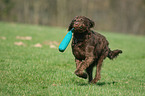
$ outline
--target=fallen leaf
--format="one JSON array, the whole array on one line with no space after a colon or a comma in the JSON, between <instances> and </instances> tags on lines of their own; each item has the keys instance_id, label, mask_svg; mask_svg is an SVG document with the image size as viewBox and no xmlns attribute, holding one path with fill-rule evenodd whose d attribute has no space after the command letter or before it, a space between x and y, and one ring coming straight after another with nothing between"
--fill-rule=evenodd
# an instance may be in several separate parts
<instances>
[{"instance_id":1,"label":"fallen leaf","mask_svg":"<svg viewBox=\"0 0 145 96\"><path fill-rule=\"evenodd\" d=\"M41 49L42 45L39 43L38 43L33 46L35 47L40 47Z\"/></svg>"},{"instance_id":2,"label":"fallen leaf","mask_svg":"<svg viewBox=\"0 0 145 96\"><path fill-rule=\"evenodd\" d=\"M58 86L56 84L52 84L52 86Z\"/></svg>"},{"instance_id":3,"label":"fallen leaf","mask_svg":"<svg viewBox=\"0 0 145 96\"><path fill-rule=\"evenodd\" d=\"M21 46L25 46L26 45L22 42L14 42L15 45Z\"/></svg>"},{"instance_id":4,"label":"fallen leaf","mask_svg":"<svg viewBox=\"0 0 145 96\"><path fill-rule=\"evenodd\" d=\"M5 40L6 40L6 37L2 36L1 38L0 36L0 39Z\"/></svg>"},{"instance_id":5,"label":"fallen leaf","mask_svg":"<svg viewBox=\"0 0 145 96\"><path fill-rule=\"evenodd\" d=\"M54 45L50 45L50 48L58 48Z\"/></svg>"},{"instance_id":6,"label":"fallen leaf","mask_svg":"<svg viewBox=\"0 0 145 96\"><path fill-rule=\"evenodd\" d=\"M45 45L49 45L51 49L52 48L58 48L56 47L60 44L56 41L47 41L43 42Z\"/></svg>"},{"instance_id":7,"label":"fallen leaf","mask_svg":"<svg viewBox=\"0 0 145 96\"><path fill-rule=\"evenodd\" d=\"M32 37L30 36L22 37L24 36L16 36L16 39L25 40L32 40Z\"/></svg>"},{"instance_id":8,"label":"fallen leaf","mask_svg":"<svg viewBox=\"0 0 145 96\"><path fill-rule=\"evenodd\" d=\"M60 44L56 41L52 41L53 44L58 45Z\"/></svg>"},{"instance_id":9,"label":"fallen leaf","mask_svg":"<svg viewBox=\"0 0 145 96\"><path fill-rule=\"evenodd\" d=\"M32 40L32 37L28 36L27 37L26 35L25 40Z\"/></svg>"}]
</instances>

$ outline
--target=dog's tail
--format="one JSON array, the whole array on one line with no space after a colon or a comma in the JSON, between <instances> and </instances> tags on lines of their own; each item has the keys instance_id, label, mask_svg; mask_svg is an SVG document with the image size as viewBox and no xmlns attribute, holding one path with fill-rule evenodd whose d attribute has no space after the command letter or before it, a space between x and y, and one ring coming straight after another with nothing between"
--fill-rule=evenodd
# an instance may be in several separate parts
<instances>
[{"instance_id":1,"label":"dog's tail","mask_svg":"<svg viewBox=\"0 0 145 96\"><path fill-rule=\"evenodd\" d=\"M112 60L117 57L121 52L122 54L122 50L117 50L119 49L111 51L109 48L108 58Z\"/></svg>"}]
</instances>

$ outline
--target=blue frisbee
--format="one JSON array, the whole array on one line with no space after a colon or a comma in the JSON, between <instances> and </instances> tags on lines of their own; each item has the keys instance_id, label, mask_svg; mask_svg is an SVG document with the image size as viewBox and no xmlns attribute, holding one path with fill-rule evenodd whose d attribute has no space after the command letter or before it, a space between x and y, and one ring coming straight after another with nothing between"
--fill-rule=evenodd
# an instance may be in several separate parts
<instances>
[{"instance_id":1,"label":"blue frisbee","mask_svg":"<svg viewBox=\"0 0 145 96\"><path fill-rule=\"evenodd\" d=\"M73 27L66 35L62 41L59 46L59 50L60 52L64 52L68 45L72 37L72 33L74 29Z\"/></svg>"}]
</instances>

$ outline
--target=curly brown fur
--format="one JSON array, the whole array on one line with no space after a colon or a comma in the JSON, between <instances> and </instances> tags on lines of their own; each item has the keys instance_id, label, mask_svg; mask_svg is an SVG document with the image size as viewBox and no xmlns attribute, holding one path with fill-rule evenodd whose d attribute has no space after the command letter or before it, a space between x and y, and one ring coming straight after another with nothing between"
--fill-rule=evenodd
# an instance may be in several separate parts
<instances>
[{"instance_id":1,"label":"curly brown fur","mask_svg":"<svg viewBox=\"0 0 145 96\"><path fill-rule=\"evenodd\" d=\"M84 16L76 16L72 21L68 29L68 30L72 30L70 29L74 28L74 30L72 44L72 52L75 58L76 65L76 69L75 74L80 77L85 79L89 78L88 79L90 83L96 83L99 79L100 81L101 77L100 72L103 60L107 57L110 59L112 59L118 56L120 52L121 54L122 52L121 50L117 50L111 51L108 45L110 45L109 44L105 37L102 35L98 33L91 30L89 29L93 27L94 27L94 22L88 18ZM94 80L92 76L93 68L96 64L97 68L96 66L96 74ZM86 72L83 71L86 70Z\"/></svg>"}]
</instances>

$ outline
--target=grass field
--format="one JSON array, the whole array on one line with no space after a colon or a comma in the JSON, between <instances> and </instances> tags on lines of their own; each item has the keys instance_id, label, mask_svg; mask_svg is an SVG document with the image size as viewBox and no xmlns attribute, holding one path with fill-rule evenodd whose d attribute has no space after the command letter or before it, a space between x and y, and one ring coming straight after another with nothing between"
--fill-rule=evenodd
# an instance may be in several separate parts
<instances>
[{"instance_id":1,"label":"grass field","mask_svg":"<svg viewBox=\"0 0 145 96\"><path fill-rule=\"evenodd\" d=\"M70 45L64 53L60 53L56 47L58 47L57 42L60 43L66 33L66 29L54 27L38 26L34 26L30 25L9 23L0 22L0 96L61 96L145 96L145 37L141 36L135 36L104 32L101 32L101 34L105 35L110 43L110 48L114 49L118 48L123 50L123 53L119 57L112 61L108 59L104 61L101 73L102 79L96 84L92 85L88 84L87 80L81 79L74 75L75 68L75 64L73 54L72 56ZM29 36L29 39L23 37L26 37Z\"/></svg>"}]
</instances>

